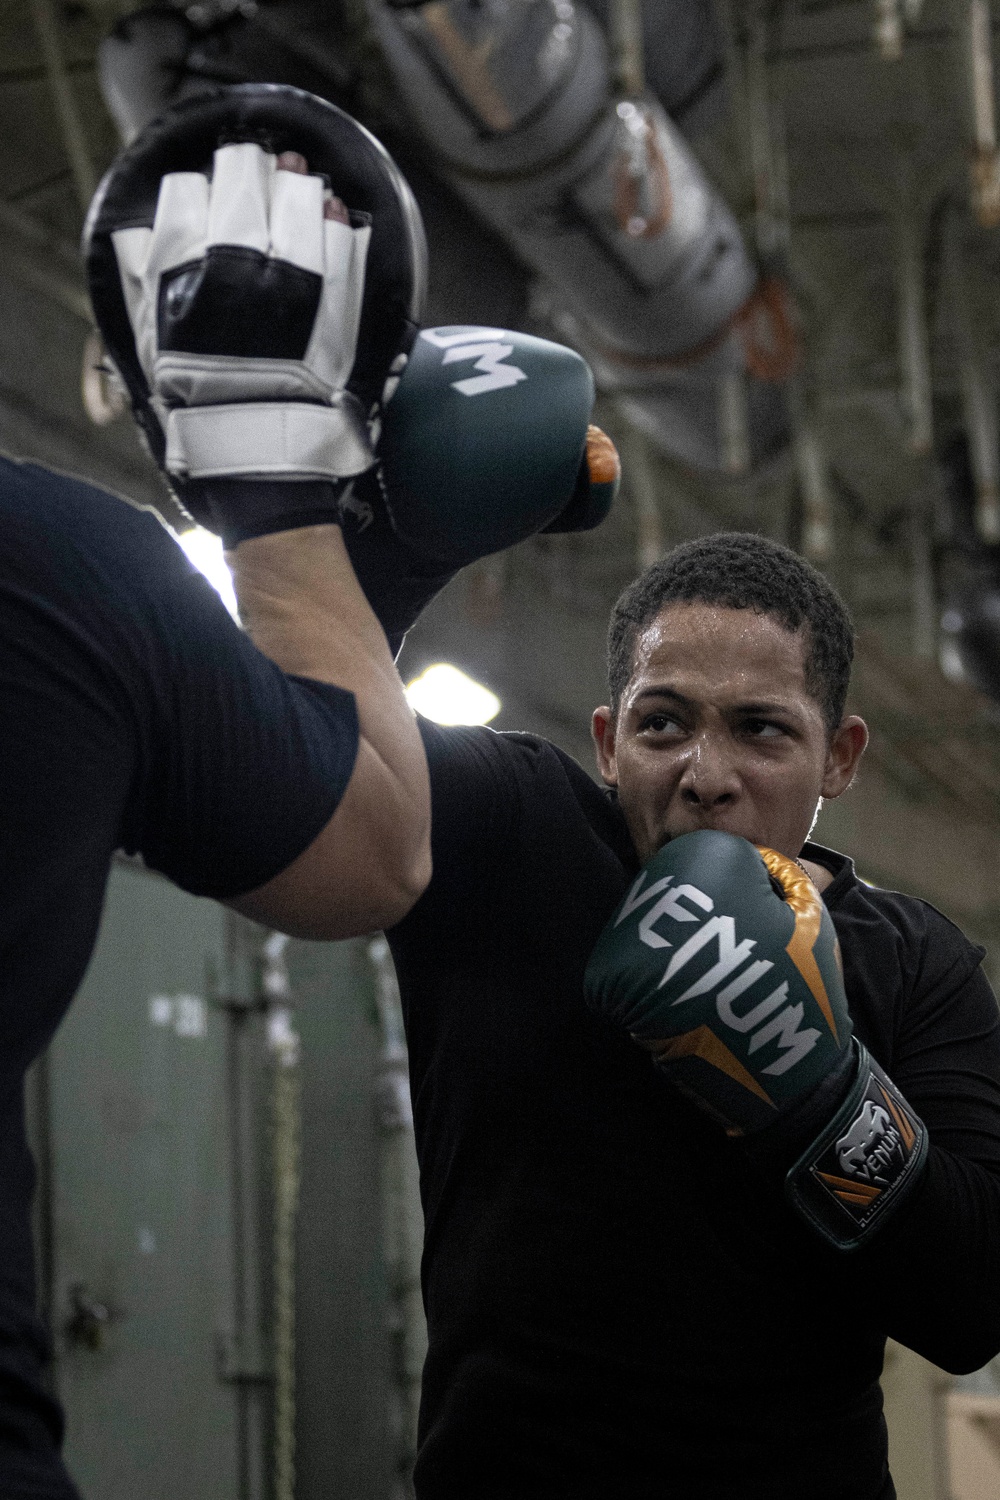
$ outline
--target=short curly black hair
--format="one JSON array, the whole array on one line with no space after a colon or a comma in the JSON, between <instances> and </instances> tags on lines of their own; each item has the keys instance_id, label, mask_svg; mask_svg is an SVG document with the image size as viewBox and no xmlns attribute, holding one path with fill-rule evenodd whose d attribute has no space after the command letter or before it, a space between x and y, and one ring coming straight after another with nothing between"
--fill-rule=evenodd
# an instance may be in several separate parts
<instances>
[{"instance_id":1,"label":"short curly black hair","mask_svg":"<svg viewBox=\"0 0 1000 1500\"><path fill-rule=\"evenodd\" d=\"M824 576L791 549L755 533L729 532L707 536L680 545L653 564L626 588L613 608L608 631L608 677L611 707L616 714L631 673L636 640L640 631L669 603L701 603L754 611L777 618L789 631L806 630L805 684L821 706L830 733L841 723L854 653L854 629L846 605Z\"/></svg>"}]
</instances>

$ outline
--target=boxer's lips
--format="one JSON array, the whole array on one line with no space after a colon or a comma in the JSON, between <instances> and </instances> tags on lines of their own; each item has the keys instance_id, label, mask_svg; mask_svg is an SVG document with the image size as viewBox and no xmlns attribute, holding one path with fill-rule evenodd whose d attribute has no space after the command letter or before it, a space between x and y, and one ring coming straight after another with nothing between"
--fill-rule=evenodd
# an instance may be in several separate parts
<instances>
[{"instance_id":1,"label":"boxer's lips","mask_svg":"<svg viewBox=\"0 0 1000 1500\"><path fill-rule=\"evenodd\" d=\"M726 833L742 838L753 844L762 844L770 847L772 843L760 830L744 823L738 818L728 818L723 814L713 816L691 817L671 826L664 834L658 846L663 847L672 840L689 833L704 831L714 831Z\"/></svg>"}]
</instances>

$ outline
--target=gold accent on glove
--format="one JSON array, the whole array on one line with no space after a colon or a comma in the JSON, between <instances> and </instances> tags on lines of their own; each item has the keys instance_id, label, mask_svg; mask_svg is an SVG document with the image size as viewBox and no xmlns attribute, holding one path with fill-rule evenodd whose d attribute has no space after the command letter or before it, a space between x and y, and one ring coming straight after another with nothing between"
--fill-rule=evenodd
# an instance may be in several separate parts
<instances>
[{"instance_id":1,"label":"gold accent on glove","mask_svg":"<svg viewBox=\"0 0 1000 1500\"><path fill-rule=\"evenodd\" d=\"M797 862L769 848L755 845L769 872L781 885L786 901L795 916L795 926L786 950L817 1002L836 1041L840 1039L823 979L813 953L814 945L820 929L823 909L822 898L810 878ZM839 943L835 951L837 962L841 967Z\"/></svg>"},{"instance_id":2,"label":"gold accent on glove","mask_svg":"<svg viewBox=\"0 0 1000 1500\"><path fill-rule=\"evenodd\" d=\"M620 458L614 443L599 427L589 424L586 436L586 455L589 479L594 484L606 484L618 482L621 472Z\"/></svg>"}]
</instances>

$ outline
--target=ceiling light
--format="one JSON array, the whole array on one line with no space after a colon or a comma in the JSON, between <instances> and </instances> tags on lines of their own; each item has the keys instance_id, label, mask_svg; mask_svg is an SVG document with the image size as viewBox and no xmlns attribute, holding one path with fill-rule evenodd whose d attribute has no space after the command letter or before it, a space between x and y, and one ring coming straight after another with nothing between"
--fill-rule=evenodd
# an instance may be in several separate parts
<instances>
[{"instance_id":1,"label":"ceiling light","mask_svg":"<svg viewBox=\"0 0 1000 1500\"><path fill-rule=\"evenodd\" d=\"M191 562L202 573L217 592L232 616L238 621L238 608L231 575L224 559L222 542L220 538L200 527L195 527L180 534L177 539Z\"/></svg>"},{"instance_id":2,"label":"ceiling light","mask_svg":"<svg viewBox=\"0 0 1000 1500\"><path fill-rule=\"evenodd\" d=\"M473 725L489 723L497 714L501 706L499 698L489 690L449 663L437 663L430 666L406 686L406 696L412 708L427 718L444 725Z\"/></svg>"}]
</instances>

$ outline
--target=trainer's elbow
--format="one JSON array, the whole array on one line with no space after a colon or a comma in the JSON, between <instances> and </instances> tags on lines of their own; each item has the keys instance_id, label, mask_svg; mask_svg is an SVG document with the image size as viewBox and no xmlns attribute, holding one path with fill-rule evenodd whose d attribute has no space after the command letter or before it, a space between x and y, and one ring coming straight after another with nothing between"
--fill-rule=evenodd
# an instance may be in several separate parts
<instances>
[{"instance_id":1,"label":"trainer's elbow","mask_svg":"<svg viewBox=\"0 0 1000 1500\"><path fill-rule=\"evenodd\" d=\"M406 817L396 817L391 829L384 823L373 825L368 840L353 839L355 856L347 862L348 879L341 882L340 899L313 899L308 931L301 931L301 935L326 940L357 936L392 927L403 920L427 888L432 874L429 816L418 819L411 809Z\"/></svg>"},{"instance_id":2,"label":"trainer's elbow","mask_svg":"<svg viewBox=\"0 0 1000 1500\"><path fill-rule=\"evenodd\" d=\"M429 836L422 840L420 846L412 855L394 879L387 879L385 887L385 897L377 927L388 928L403 920L426 890L431 878L432 868Z\"/></svg>"},{"instance_id":3,"label":"trainer's elbow","mask_svg":"<svg viewBox=\"0 0 1000 1500\"><path fill-rule=\"evenodd\" d=\"M295 937L325 941L356 937L400 923L426 889L431 873L429 806L421 798L402 804L358 786L351 788L327 826L295 861L267 884L225 902L244 915Z\"/></svg>"}]
</instances>

